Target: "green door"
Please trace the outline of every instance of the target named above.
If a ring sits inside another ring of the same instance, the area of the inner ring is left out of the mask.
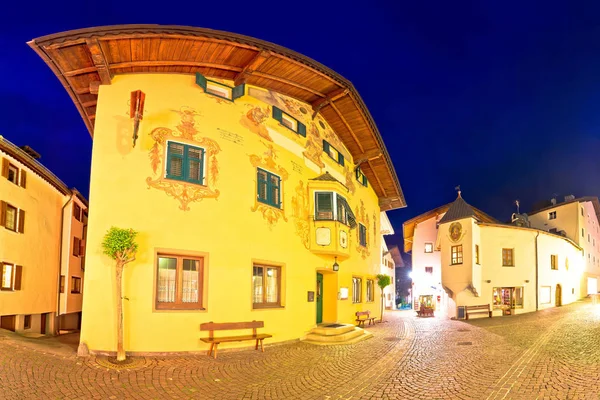
[[[317,281],[316,304],[317,309],[316,316],[317,314],[316,319],[317,324],[322,323],[323,305],[322,292],[323,294],[323,275],[319,273],[317,273]]]

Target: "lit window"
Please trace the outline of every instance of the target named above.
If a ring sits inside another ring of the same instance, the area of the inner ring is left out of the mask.
[[[80,294],[81,292],[81,278],[79,277],[72,276],[71,281],[71,293],[74,294]]]
[[[433,267],[429,266],[430,267],[425,267],[425,273],[431,275],[433,274]]]
[[[522,287],[494,287],[493,290],[493,307],[497,309],[523,308],[524,288]]]
[[[17,208],[14,207],[8,204],[6,204],[5,219],[5,228],[14,231],[18,230],[17,229]]]
[[[253,308],[281,307],[281,267],[272,266],[253,265],[253,277],[252,281],[253,289]]]
[[[503,248],[502,251],[502,266],[514,266],[514,264],[513,249],[509,249]]]
[[[18,184],[18,168],[14,166],[11,164],[9,164],[8,170],[8,174],[7,179],[11,182],[15,184]]]
[[[366,292],[367,302],[373,302],[374,300],[374,280],[370,279],[367,279],[366,282]]]
[[[556,215],[557,215],[556,211],[553,211],[548,213],[548,219],[551,220],[556,219]]]
[[[357,277],[353,277],[352,279],[353,285],[352,302],[355,303],[361,303],[362,301],[362,278]]]
[[[257,199],[261,202],[277,208],[281,208],[281,177],[259,168],[257,170]]]
[[[156,309],[203,309],[202,304],[202,294],[204,279],[204,267],[203,258],[171,255],[159,255],[158,258],[156,292]]]
[[[356,218],[345,198],[333,192],[315,192],[315,220],[335,220],[343,223],[353,228],[356,226]]]
[[[456,246],[452,246],[451,249],[451,256],[452,256],[451,260],[451,264],[453,265],[462,264],[463,262],[463,252],[462,245],[458,245]]]
[[[230,100],[232,99],[232,88],[228,86],[211,81],[207,81],[206,92],[214,95],[220,97]]]
[[[433,251],[433,243],[425,243],[425,253],[432,253]]]
[[[179,180],[202,185],[204,180],[204,156],[205,152],[203,148],[196,147],[176,142],[168,142],[166,178]]]
[[[556,255],[551,255],[551,269],[556,270],[558,270],[558,256]]]
[[[323,150],[327,155],[328,153],[329,157],[341,165],[344,166],[344,158],[343,154],[342,154],[329,143],[325,140],[323,140]]]
[[[306,126],[293,117],[277,107],[273,106],[272,111],[272,117],[276,120],[282,125],[296,133],[306,138]]]
[[[1,269],[1,273],[0,290],[9,290],[7,291],[21,290],[21,286],[22,266],[4,263],[0,263]]]

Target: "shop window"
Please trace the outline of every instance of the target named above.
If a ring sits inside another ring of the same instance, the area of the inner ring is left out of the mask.
[[[74,294],[80,294],[81,292],[81,278],[79,277],[72,276],[71,279],[71,293]]]
[[[425,243],[425,253],[433,253],[433,243]]]
[[[425,273],[431,275],[433,274],[433,267],[429,266],[427,267],[425,267]]]
[[[245,93],[245,85],[243,84],[234,87],[224,84],[208,79],[200,73],[196,73],[196,84],[204,89],[205,93],[209,94],[231,101],[243,96]]]
[[[25,315],[24,318],[24,329],[30,329],[31,327],[31,315]]]
[[[158,254],[156,293],[156,309],[203,309],[203,305],[204,263],[203,258],[174,255],[168,255]]]
[[[175,142],[168,141],[166,178],[171,179],[179,180],[202,185],[204,181],[204,160],[205,150],[202,148]]]
[[[556,219],[557,212],[555,211],[553,211],[548,213],[548,219],[551,220]]]
[[[375,288],[374,284],[374,280],[370,279],[367,279],[366,282],[366,292],[367,302],[374,302],[374,288]]]
[[[360,246],[366,247],[367,245],[367,232],[366,227],[362,224],[359,223],[359,242]]]
[[[451,249],[451,264],[454,265],[462,264],[463,262],[463,252],[462,245],[458,245],[456,246],[452,246]]]
[[[366,187],[368,187],[368,182],[367,178],[364,174],[360,168],[361,167],[356,167],[356,178],[360,184]]]
[[[252,281],[253,291],[253,308],[281,307],[281,267],[274,266],[253,265],[253,277]]]
[[[513,258],[514,249],[510,249],[504,248],[502,250],[502,266],[506,266],[513,267],[514,265],[514,256]]]
[[[272,109],[272,117],[276,120],[282,125],[296,133],[301,136],[306,137],[306,126],[293,117],[277,107],[273,106]]]
[[[352,302],[355,303],[361,303],[362,301],[362,278],[357,277],[353,277],[352,279],[353,285]]]
[[[1,290],[12,291],[21,290],[22,266],[18,265],[11,264],[5,263],[1,263],[1,270],[2,274],[1,278],[0,287]]]
[[[339,164],[343,166],[344,166],[344,156],[328,142],[325,140],[323,140],[323,151],[331,158]]]
[[[551,255],[551,269],[554,270],[558,270],[558,256],[556,255]]]
[[[426,307],[431,308],[435,308],[435,305],[433,299],[433,295],[420,295],[419,298],[419,307],[423,306]]]
[[[356,219],[347,201],[341,196],[333,192],[315,192],[315,220],[335,220],[343,223],[353,228],[356,226]]]
[[[497,309],[506,309],[523,308],[524,288],[522,287],[494,287],[493,290],[493,307]]]
[[[279,176],[259,168],[257,170],[257,197],[259,201],[277,208],[281,208],[281,180]]]

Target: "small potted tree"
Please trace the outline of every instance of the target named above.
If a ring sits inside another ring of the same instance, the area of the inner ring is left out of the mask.
[[[379,274],[375,277],[377,278],[377,283],[381,290],[381,315],[380,322],[383,322],[384,304],[384,289],[391,284],[391,279],[389,275],[383,274]]]
[[[125,265],[135,260],[135,256],[138,246],[135,240],[137,232],[131,229],[124,229],[111,227],[105,235],[102,244],[103,252],[116,262],[115,275],[116,273],[117,310],[118,317],[117,328],[117,362],[122,362],[126,360],[126,354],[123,345],[123,309],[122,278]]]

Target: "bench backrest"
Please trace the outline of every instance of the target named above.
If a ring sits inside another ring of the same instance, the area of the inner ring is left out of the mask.
[[[490,306],[491,305],[487,304],[485,305],[467,306],[466,305],[466,310],[472,310],[485,309],[489,310]]]
[[[356,312],[357,319],[358,318],[362,317],[360,316],[366,316],[364,317],[369,318],[370,314],[370,311],[358,311],[360,312]]]
[[[214,331],[217,330],[228,330],[249,329],[253,329],[253,336],[257,336],[257,328],[264,328],[264,321],[254,321],[247,322],[237,322],[219,323],[209,322],[200,324],[200,331],[209,331],[209,338],[213,339]]]

